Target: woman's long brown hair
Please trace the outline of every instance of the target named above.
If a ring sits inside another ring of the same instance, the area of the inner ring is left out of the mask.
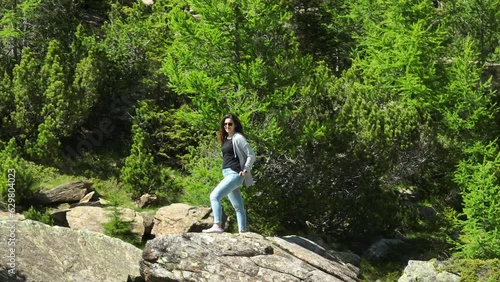
[[[243,135],[244,135],[243,130],[242,124],[241,123],[237,116],[232,114],[226,114],[222,119],[220,123],[220,127],[217,136],[218,134],[218,141],[222,147],[228,136],[228,134],[225,130],[224,128],[224,124],[225,120],[229,118],[233,121],[235,129],[235,132],[237,132]]]

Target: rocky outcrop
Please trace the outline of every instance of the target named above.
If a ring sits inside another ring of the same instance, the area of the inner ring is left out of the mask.
[[[411,282],[415,281],[426,282],[456,282],[460,281],[460,276],[443,270],[442,269],[446,262],[436,261],[420,261],[410,260],[407,266],[404,271],[403,275],[399,278],[398,282]]]
[[[104,233],[103,224],[110,221],[113,211],[110,207],[106,207],[107,201],[99,196],[92,187],[93,183],[89,179],[67,183],[45,191],[40,191],[32,197],[32,202],[43,207],[39,210],[48,210],[54,223],[59,226],[68,227],[75,229],[84,229],[97,232]],[[192,232],[199,232],[203,229],[208,228],[212,225],[213,219],[210,207],[195,207],[180,203],[176,203],[159,209],[154,216],[146,212],[139,212],[126,208],[119,208],[120,219],[131,224],[131,232],[137,235],[138,240],[146,240],[156,236],[179,233]],[[144,207],[153,204],[158,198],[154,195],[144,194],[136,204],[140,207]],[[0,214],[0,218],[10,219],[10,214],[6,213],[5,215]]]
[[[49,190],[42,191],[34,195],[32,201],[42,206],[51,207],[48,210],[54,223],[59,226],[68,227],[76,229],[84,229],[97,232],[104,233],[104,229],[103,224],[110,221],[113,210],[109,208],[105,208],[107,201],[101,198],[92,187],[93,183],[89,180],[82,180],[64,184]],[[118,210],[120,219],[131,224],[131,232],[137,235],[140,240],[145,236],[149,239],[152,226],[152,216],[145,213],[136,213],[134,210],[126,208],[119,208]],[[58,204],[54,209],[53,207]]]
[[[34,195],[33,200],[36,204],[43,205],[61,203],[73,203],[78,202],[87,194],[92,191],[92,181],[86,180],[81,180],[61,185],[54,188],[46,191],[42,191]]]
[[[15,229],[15,267],[18,278],[10,277],[0,281],[49,281],[53,282],[64,281],[86,282],[91,281],[115,281],[123,282],[130,278],[134,281],[141,281],[139,271],[139,262],[141,258],[141,250],[132,245],[115,238],[111,238],[102,234],[83,230],[77,230],[61,227],[52,227],[32,220],[16,221],[8,221],[2,220],[0,224],[0,238],[7,238],[11,237],[10,229]],[[6,240],[2,239],[0,249],[0,257],[4,258],[8,257],[10,251]],[[7,259],[0,263],[0,279],[4,279],[11,266],[7,265]],[[11,228],[14,223],[15,227]]]
[[[160,208],[156,213],[154,219],[154,223],[152,231],[152,234],[157,237],[169,234],[173,234],[191,232],[199,232],[203,229],[208,228],[213,224],[213,218],[211,214],[211,207],[196,207],[180,203],[176,203]]]
[[[264,237],[254,233],[232,234],[227,233],[217,234],[193,233],[167,235],[148,241],[144,250],[140,269],[142,277],[151,282],[162,281],[211,281],[215,282],[228,281],[305,281],[324,282],[347,281],[351,282],[358,281],[359,268],[327,257],[327,253],[318,254],[299,245],[278,237]]]

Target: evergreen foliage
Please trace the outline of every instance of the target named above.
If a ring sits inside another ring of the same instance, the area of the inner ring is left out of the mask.
[[[27,161],[21,157],[20,149],[17,145],[13,137],[7,144],[0,144],[0,164],[1,172],[0,179],[1,183],[5,183],[0,187],[0,193],[3,200],[6,204],[9,197],[15,199],[15,206],[18,208],[27,203],[33,194],[33,185],[35,180]]]
[[[168,55],[163,65],[163,69],[170,80],[170,84],[177,94],[189,95],[195,111],[189,117],[195,127],[208,134],[217,128],[218,117],[228,112],[238,112],[243,124],[248,125],[248,134],[263,142],[276,142],[282,131],[289,116],[301,101],[299,90],[312,67],[310,56],[300,56],[297,42],[288,23],[292,14],[281,6],[279,1],[257,1],[240,3],[231,1],[192,1],[187,11],[184,5],[174,6],[168,15],[170,27],[174,36],[168,50]]]
[[[11,78],[7,72],[4,72],[0,79],[0,114],[1,118],[0,123],[2,125],[0,128],[0,140],[7,140],[11,135],[7,133],[15,132],[15,126],[12,121],[11,113],[14,112],[15,107],[14,98],[14,94],[12,86],[12,82]]]
[[[460,184],[462,188],[462,194],[464,206],[463,209],[464,220],[460,222],[463,232],[460,236],[460,251],[457,255],[467,258],[472,258],[487,259],[500,257],[500,254],[497,246],[500,244],[500,204],[498,200],[498,196],[500,192],[500,183],[498,177],[498,168],[500,164],[500,154],[497,145],[494,143],[485,144],[477,143],[465,150],[469,157],[461,162],[455,175],[456,182]]]
[[[152,152],[151,137],[146,128],[148,124],[154,117],[151,112],[147,102],[143,102],[139,108],[137,108],[132,129],[133,139],[130,155],[125,160],[125,164],[121,170],[120,179],[127,191],[131,193],[133,198],[137,198],[146,193],[158,194],[161,196],[167,196],[169,202],[173,202],[177,199],[178,189],[173,185],[170,179],[171,170],[156,162]]]
[[[70,111],[67,84],[65,73],[63,69],[63,62],[61,61],[60,48],[57,41],[51,41],[42,67],[40,71],[40,85],[43,92],[42,96],[43,102],[41,110],[42,123],[38,127],[38,134],[36,140],[31,143],[27,143],[27,150],[29,154],[37,160],[48,159],[55,159],[57,156],[57,150],[60,145],[60,138],[65,136],[70,130],[72,125],[69,121],[70,115]]]
[[[221,158],[220,147],[216,140],[216,136],[210,136],[199,143],[199,147],[190,147],[190,152],[183,157],[186,170],[190,172],[189,174],[177,180],[178,185],[183,187],[182,201],[194,205],[202,205],[206,206],[210,205],[210,199],[206,196],[210,194],[211,190],[220,182],[222,174],[221,172],[222,162]]]
[[[107,236],[118,238],[132,244],[139,245],[139,238],[137,238],[137,234],[131,232],[131,221],[125,221],[120,217],[121,213],[117,207],[114,207],[112,212],[110,215],[110,220],[103,224],[104,232]]]
[[[27,219],[35,220],[44,223],[48,225],[54,225],[53,218],[52,220],[51,215],[49,211],[47,210],[44,212],[37,211],[32,205],[27,211],[23,213],[24,217]]]
[[[39,89],[40,71],[40,62],[36,59],[35,55],[30,48],[24,49],[20,64],[13,69],[12,88],[14,99],[14,108],[11,114],[11,118],[17,130],[18,138],[23,141],[27,140],[31,140],[35,138],[35,131],[41,120],[41,112],[43,100],[42,95]]]
[[[500,35],[498,31],[500,30],[500,1],[496,0],[476,0],[472,1],[447,1],[440,3],[441,7],[444,11],[445,22],[450,34],[455,37],[460,38],[460,40],[454,40],[458,43],[468,37],[472,37],[479,47],[479,60],[481,63],[490,62],[495,62],[495,52],[500,42]]]
[[[121,181],[125,186],[126,190],[132,193],[133,197],[138,197],[144,193],[153,192],[157,185],[161,185],[159,172],[154,165],[154,160],[153,155],[149,152],[145,143],[145,139],[146,137],[144,131],[135,123],[132,129],[133,133],[133,142],[130,154],[125,161],[125,165],[121,171]]]
[[[484,281],[491,282],[496,281],[500,279],[500,259],[480,260],[461,259],[454,261],[454,263],[444,268],[447,270],[447,271],[460,274],[460,281],[467,282]]]

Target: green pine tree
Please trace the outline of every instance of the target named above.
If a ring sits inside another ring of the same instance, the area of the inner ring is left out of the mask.
[[[15,109],[12,114],[12,118],[17,129],[18,135],[21,141],[36,139],[36,132],[38,125],[42,122],[41,111],[44,103],[43,92],[40,88],[39,84],[40,78],[40,63],[30,48],[25,48],[22,57],[20,64],[14,68],[12,81]]]
[[[32,190],[35,180],[33,174],[27,161],[21,157],[21,151],[16,142],[15,138],[11,138],[7,145],[0,144],[0,181],[5,184],[0,187],[0,195],[3,203],[10,203],[18,207],[28,203],[32,196],[34,191]],[[13,202],[9,202],[9,198],[16,200]]]
[[[478,142],[466,150],[468,158],[461,161],[455,174],[455,181],[462,187],[463,207],[463,217],[465,219],[460,221],[461,232],[458,243],[459,251],[455,254],[461,257],[477,259],[491,259],[500,257],[500,253],[498,246],[500,243],[500,204],[498,200],[498,196],[500,192],[500,180],[498,176],[498,168],[500,165],[500,152],[497,145],[493,142],[488,144],[483,144]]]
[[[136,114],[132,128],[132,144],[129,155],[125,160],[125,164],[121,170],[120,179],[126,190],[131,194],[133,198],[137,198],[145,193],[151,193],[159,196],[170,202],[175,200],[178,192],[176,188],[171,185],[170,176],[170,171],[162,165],[157,163],[153,154],[151,138],[151,134],[147,132],[148,126],[154,118],[155,113],[148,104],[147,102],[141,102],[139,107],[136,110]]]
[[[220,1],[195,1],[172,7],[169,13],[169,23],[173,36],[163,68],[170,81],[171,87],[179,94],[188,96],[194,109],[188,117],[195,127],[207,133],[213,131],[217,126],[219,117],[228,112],[238,113],[243,123],[248,125],[249,134],[254,135],[262,142],[274,142],[283,130],[290,126],[286,123],[302,100],[300,89],[304,87],[307,76],[313,69],[311,56],[302,56],[290,22],[291,12],[279,1],[256,1],[248,2]]]
[[[0,76],[0,116],[2,117],[0,121],[0,140],[5,140],[10,137],[12,137],[12,133],[16,131],[14,123],[13,124],[11,113],[15,112],[14,93],[12,87],[12,82],[11,78],[7,72],[4,72],[2,76]]]
[[[66,71],[63,69],[64,63],[61,58],[61,50],[58,41],[51,41],[45,60],[40,72],[40,79],[39,86],[44,90],[43,95],[43,106],[41,110],[41,116],[44,120],[38,127],[38,135],[35,141],[31,142],[27,141],[28,149],[28,153],[33,157],[45,163],[53,162],[58,157],[60,146],[60,138],[69,134],[74,124],[69,120],[70,114],[70,101],[72,98],[68,87]]]

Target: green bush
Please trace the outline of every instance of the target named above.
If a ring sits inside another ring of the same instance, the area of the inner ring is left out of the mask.
[[[35,220],[52,226],[54,225],[54,223],[53,219],[52,219],[49,211],[45,211],[44,213],[40,213],[42,212],[36,210],[32,205],[29,210],[23,213],[24,217],[27,219]]]
[[[146,193],[155,194],[159,196],[165,201],[172,202],[176,201],[180,192],[172,179],[173,171],[159,162],[167,155],[165,152],[169,152],[175,155],[180,152],[166,144],[160,148],[153,148],[153,145],[164,139],[174,142],[178,140],[179,136],[173,137],[171,136],[163,123],[165,119],[171,118],[171,114],[159,113],[154,113],[149,105],[145,102],[141,102],[139,107],[136,111],[136,115],[132,129],[132,145],[129,156],[125,160],[125,165],[121,170],[120,179],[126,190],[131,193],[133,198],[137,198]],[[151,132],[156,130],[155,125],[160,126],[158,132]],[[175,161],[167,161],[167,163],[172,162],[172,166]]]
[[[460,162],[458,169],[455,175],[455,180],[461,187],[464,206],[463,211],[464,219],[459,223],[462,228],[462,232],[459,238],[459,247],[460,251],[455,254],[459,257],[474,259],[487,259],[500,258],[500,221],[500,204],[497,197],[500,193],[500,181],[498,178],[498,168],[500,165],[500,152],[495,144],[491,143],[487,145],[478,143],[466,150],[468,158]]]
[[[103,223],[104,230],[104,234],[109,235],[107,236],[118,238],[124,241],[128,242],[137,246],[141,241],[137,238],[137,234],[131,233],[131,222],[125,221],[120,218],[121,213],[116,206],[110,216],[110,221]]]
[[[182,177],[177,177],[174,182],[176,186],[182,187],[183,193],[181,197],[181,201],[192,205],[210,205],[209,197],[211,192],[222,179],[222,175],[221,171],[222,165],[222,158],[219,145],[218,144],[215,137],[209,136],[201,139],[199,146],[195,148],[193,147],[190,148],[189,154],[185,155],[183,159],[185,164],[185,169],[190,173]]]
[[[134,198],[141,196],[142,194],[152,192],[155,187],[160,184],[158,179],[159,173],[158,169],[154,164],[154,160],[153,156],[145,144],[146,133],[137,125],[134,125],[132,129],[134,133],[133,138],[133,142],[130,155],[126,158],[124,167],[122,168],[120,178],[126,190],[131,193]]]
[[[111,178],[107,180],[103,180],[94,178],[92,178],[93,183],[93,187],[98,194],[108,201],[109,201],[110,205],[115,206],[119,206],[133,208],[136,206],[130,198],[130,194],[125,190],[115,178]]]
[[[455,261],[446,267],[445,266],[445,270],[460,275],[460,282],[474,282],[478,281],[491,282],[500,281],[500,259],[484,260],[461,259]]]
[[[390,282],[397,281],[402,274],[405,266],[401,266],[399,263],[390,261],[386,262],[380,262],[376,263],[367,261],[366,259],[362,259],[361,262],[360,267],[362,279],[360,280],[363,282],[375,281],[384,282]]]
[[[15,199],[16,206],[23,205],[29,200],[33,193],[32,188],[35,180],[32,174],[31,168],[28,162],[21,157],[14,138],[12,138],[4,148],[0,148],[0,166],[1,170],[0,181],[1,184],[0,189],[0,193],[2,198],[5,202],[14,203],[13,201],[8,199]]]

